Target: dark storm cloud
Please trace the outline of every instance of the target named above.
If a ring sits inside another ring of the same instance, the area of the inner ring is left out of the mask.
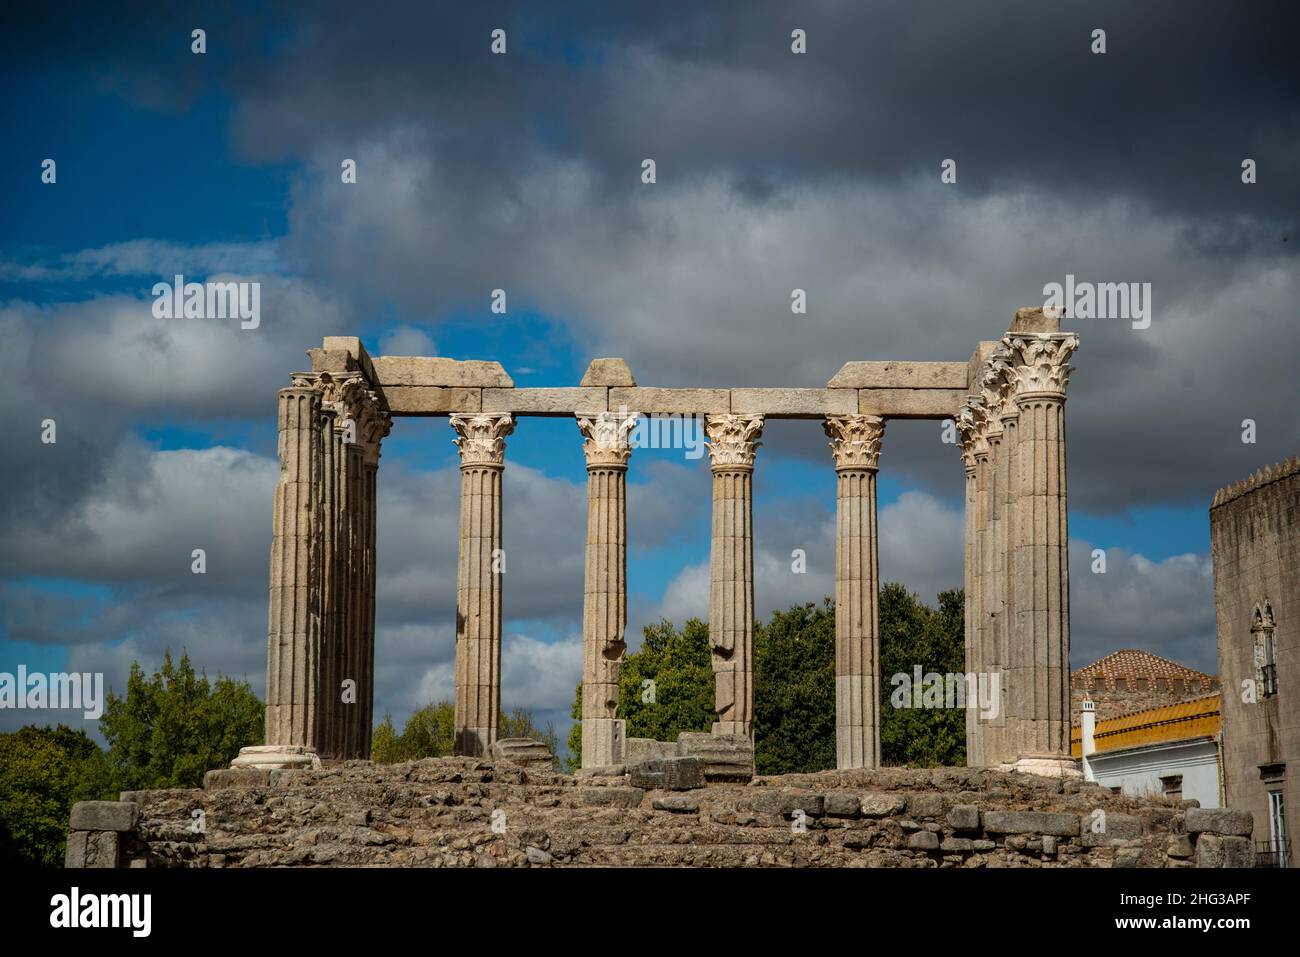
[[[956,158],[964,190],[1048,187],[1056,192],[1139,196],[1159,209],[1199,213],[1240,208],[1239,162],[1249,156],[1262,165],[1258,186],[1249,197],[1251,215],[1293,226],[1300,197],[1300,61],[1292,54],[1300,37],[1300,11],[1290,2],[1017,2],[841,3],[723,2],[665,8],[613,3],[362,4],[337,0],[293,7],[129,5],[125,8],[46,6],[19,12],[2,49],[21,62],[66,63],[148,104],[181,106],[217,79],[236,100],[235,139],[254,158],[282,160],[415,127],[468,189],[499,179],[532,148],[583,160],[610,184],[647,154],[676,175],[727,170],[759,196],[775,181],[840,176],[893,180],[934,173],[943,158]],[[198,70],[187,39],[194,25],[208,29],[209,52]],[[508,30],[509,55],[490,56],[487,37],[496,26]],[[790,54],[790,31],[807,30],[808,54]],[[1108,32],[1104,56],[1089,51],[1094,27]],[[1277,241],[1274,229],[1245,237],[1254,245]]]

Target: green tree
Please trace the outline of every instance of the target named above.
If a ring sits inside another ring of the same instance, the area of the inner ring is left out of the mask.
[[[880,590],[882,763],[889,765],[934,766],[960,766],[965,764],[965,710],[956,709],[895,708],[891,702],[893,675],[907,675],[910,681],[919,665],[923,673],[961,673],[964,668],[964,592],[959,589],[940,592],[938,609],[932,609],[899,583],[887,583]]]
[[[199,787],[205,771],[229,764],[241,747],[263,742],[264,706],[246,682],[218,676],[213,683],[204,675],[196,675],[187,654],[176,664],[167,650],[161,668],[148,679],[137,661],[132,664],[125,696],[119,698],[110,690],[100,728],[109,745],[108,757],[117,790]]]
[[[109,800],[116,797],[104,751],[82,731],[59,724],[58,728],[26,726],[13,733],[0,734],[0,866],[27,866],[62,867],[71,806],[81,800]]]
[[[755,760],[758,773],[768,774],[812,772],[836,767],[835,702],[835,615],[833,602],[827,597],[819,608],[813,602],[774,612],[767,624],[756,623],[754,637],[754,677]]]

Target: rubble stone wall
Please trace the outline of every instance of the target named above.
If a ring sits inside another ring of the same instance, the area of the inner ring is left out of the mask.
[[[438,758],[388,766],[357,761],[293,771],[227,770],[209,772],[204,789],[124,792],[120,802],[85,802],[74,809],[67,864],[71,867],[458,866],[631,866],[1146,867],[1250,866],[1250,814],[1230,810],[1200,810],[1194,802],[1120,796],[1090,783],[979,769],[878,769],[755,778],[752,782],[697,785],[690,774],[668,774],[663,787],[636,787],[647,775],[614,767],[574,777],[473,758]]]

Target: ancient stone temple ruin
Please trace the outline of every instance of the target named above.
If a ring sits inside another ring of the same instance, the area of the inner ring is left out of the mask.
[[[896,418],[951,420],[952,439],[965,468],[966,687],[974,692],[976,676],[996,676],[994,706],[966,711],[969,764],[1069,775],[1069,621],[1064,407],[1071,356],[1079,342],[1040,309],[1024,309],[1001,340],[981,342],[969,360],[950,362],[848,361],[822,389],[640,387],[622,359],[596,359],[575,388],[517,388],[500,363],[431,357],[369,357],[357,338],[329,337],[279,396],[280,479],[276,488],[270,574],[266,746],[244,749],[235,766],[266,769],[311,766],[323,759],[368,757],[373,716],[376,486],[382,441],[397,416],[447,417],[460,454],[461,484],[456,626],[456,748],[464,756],[488,755],[498,738],[502,634],[502,480],[508,437],[529,416],[572,417],[587,463],[589,498],[583,613],[582,767],[621,765],[629,746],[618,710],[619,671],[626,647],[627,563],[626,479],[637,416],[702,415],[713,479],[709,630],[716,687],[716,721],[702,746],[752,750],[754,594],[752,484],[764,422],[775,417],[819,421],[827,434],[837,490],[836,577],[836,762],[841,770],[880,765],[880,692],[876,480],[887,423]]]

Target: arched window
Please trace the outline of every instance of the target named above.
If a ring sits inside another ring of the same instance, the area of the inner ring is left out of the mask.
[[[1277,694],[1277,683],[1274,638],[1274,621],[1270,601],[1266,598],[1260,603],[1256,604],[1252,618],[1252,632],[1256,678],[1261,698]]]

